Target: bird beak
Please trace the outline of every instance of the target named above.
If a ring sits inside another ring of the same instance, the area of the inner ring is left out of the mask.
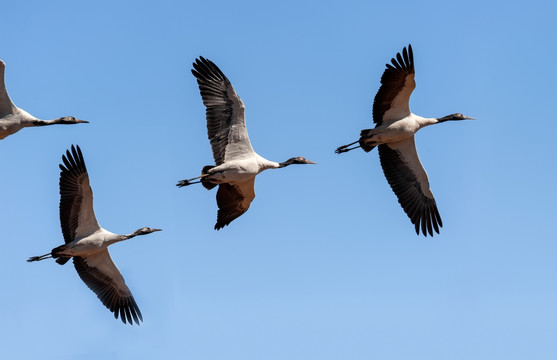
[[[309,164],[317,164],[317,163],[312,161],[306,160],[306,163]]]
[[[89,123],[89,122],[84,120],[78,119],[76,119],[76,122],[79,123]]]
[[[471,117],[464,116],[465,119],[476,120],[475,118]]]
[[[162,229],[152,229],[153,232],[160,231],[162,231]]]

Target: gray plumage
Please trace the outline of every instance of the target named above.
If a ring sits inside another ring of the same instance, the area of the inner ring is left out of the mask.
[[[5,63],[0,59],[0,141],[8,136],[13,134],[26,127],[31,127],[52,125],[59,124],[67,124],[88,123],[87,121],[81,120],[71,116],[62,117],[57,119],[49,120],[41,120],[30,114],[24,110],[19,108],[13,103],[8,94],[6,89],[4,76],[5,72]]]
[[[378,147],[381,165],[388,181],[400,204],[414,225],[417,234],[421,231],[424,236],[433,235],[433,231],[439,233],[442,222],[433,194],[430,190],[428,176],[419,159],[415,146],[414,135],[421,128],[446,121],[472,119],[459,113],[453,114],[440,118],[425,118],[411,113],[409,106],[409,99],[416,85],[413,52],[410,44],[407,51],[406,47],[393,58],[381,77],[381,85],[374,99],[373,106],[373,120],[376,125],[374,129],[365,129],[361,131],[359,140],[337,148],[336,152],[341,153],[349,151],[359,147],[368,152]]]
[[[93,196],[85,163],[80,148],[72,146],[71,151],[67,151],[60,166],[60,221],[65,244],[57,247],[47,254],[29,258],[29,262],[53,258],[62,266],[72,257],[75,268],[83,282],[94,292],[105,306],[125,323],[139,323],[142,319],[142,315],[134,299],[121,274],[109,255],[107,247],[114,243],[130,239],[136,236],[148,234],[160,230],[144,227],[128,235],[118,235],[110,232],[100,227],[96,219],[93,207]]]
[[[202,176],[177,182],[179,187],[190,185],[194,183],[202,183],[205,188],[211,189],[218,185],[217,198],[218,211],[215,229],[219,230],[246,212],[255,197],[254,186],[255,176],[266,169],[279,168],[294,164],[316,164],[302,157],[292,158],[282,163],[270,161],[258,155],[252,147],[245,124],[245,106],[228,79],[214,63],[207,59],[201,57],[194,62],[192,73],[196,77],[203,102],[206,107],[207,130],[216,166],[205,166],[202,171]],[[191,180],[201,179],[195,182]]]

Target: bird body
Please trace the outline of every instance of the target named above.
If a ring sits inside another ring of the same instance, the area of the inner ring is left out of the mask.
[[[252,178],[253,178],[264,170],[277,168],[281,167],[279,163],[270,161],[255,153],[254,155],[241,159],[232,160],[210,169],[206,172],[205,180],[218,184],[223,183],[228,183],[233,185],[244,182]]]
[[[415,227],[416,233],[420,234],[420,227],[424,236],[433,235],[433,231],[439,233],[442,222],[433,194],[430,189],[428,176],[419,159],[416,149],[414,136],[421,128],[446,121],[472,119],[459,113],[452,114],[441,118],[426,118],[411,113],[409,105],[409,99],[416,85],[414,78],[414,62],[412,48],[409,44],[408,50],[405,48],[393,58],[381,78],[381,85],[375,97],[373,104],[373,117],[375,128],[362,130],[358,141],[337,148],[336,152],[340,154],[359,147],[368,152],[378,147],[381,165],[388,181],[399,202]]]
[[[67,244],[56,248],[56,256],[63,257],[84,256],[88,256],[103,251],[108,246],[120,241],[126,240],[125,236],[112,233],[100,227],[98,230],[82,238],[78,238]]]
[[[42,120],[32,115],[26,111],[17,107],[11,100],[7,92],[4,79],[5,67],[5,63],[0,59],[0,141],[8,136],[13,134],[24,128],[29,127],[44,126],[58,124],[66,124],[89,123],[84,120],[76,119],[75,117],[69,116],[51,120]]]
[[[203,168],[201,176],[186,180],[182,180],[177,183],[178,188],[196,183],[200,183],[209,190],[219,185],[217,193],[217,204],[219,208],[215,229],[218,230],[246,212],[255,197],[254,186],[255,176],[265,170],[280,168],[293,164],[316,164],[302,157],[291,158],[281,163],[270,161],[257,154],[251,145],[245,122],[245,106],[228,79],[216,65],[209,60],[201,57],[194,62],[192,73],[197,79],[203,102],[206,107],[206,117],[208,134],[216,166],[208,165]]]
[[[95,292],[104,305],[125,323],[138,323],[143,317],[134,299],[121,274],[109,255],[108,246],[121,241],[127,240],[139,235],[144,235],[161,230],[145,227],[141,228],[128,235],[119,235],[106,230],[98,225],[93,208],[93,196],[86,167],[80,148],[72,146],[71,152],[67,151],[60,166],[60,221],[65,244],[57,247],[47,254],[28,258],[29,262],[38,261],[50,258],[54,258],[58,264],[63,265],[72,258],[76,269],[80,277],[91,290]]]

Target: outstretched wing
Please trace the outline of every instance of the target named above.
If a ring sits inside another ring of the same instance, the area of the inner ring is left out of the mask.
[[[398,201],[415,226],[416,233],[419,234],[421,225],[421,231],[425,237],[428,233],[433,237],[433,229],[439,234],[439,227],[442,227],[442,221],[433,195],[429,187],[428,177],[419,159],[415,146],[414,137],[398,142],[379,145],[378,149],[382,168],[387,179],[392,189],[398,198]]]
[[[206,114],[208,135],[211,145],[214,159],[217,166],[227,161],[240,158],[254,152],[249,139],[245,122],[245,108],[243,102],[236,93],[231,83],[218,67],[209,60],[201,57],[193,63],[192,73],[197,79],[203,102],[206,107]]]
[[[397,53],[396,58],[391,59],[392,65],[386,64],[387,69],[384,72],[381,78],[381,86],[375,97],[373,105],[373,119],[377,126],[391,121],[400,119],[410,114],[409,103],[409,99],[416,85],[414,78],[414,64],[412,47],[409,44],[408,49],[404,48],[402,54]]]
[[[60,164],[61,171],[59,184],[60,188],[60,203],[59,207],[61,227],[64,238],[66,244],[71,242],[75,239],[89,235],[100,229],[94,213],[93,204],[93,196],[91,188],[89,184],[89,179],[82,153],[79,146],[74,147],[72,144],[71,153],[68,149],[62,157],[64,165]]]
[[[73,257],[74,265],[80,277],[87,286],[94,292],[101,301],[110,311],[114,313],[115,318],[119,318],[125,323],[133,324],[133,321],[139,325],[139,320],[143,321],[141,313],[134,299],[121,274],[109,255],[107,248],[96,254],[85,257]]]
[[[251,178],[251,179],[239,184],[233,185],[225,183],[219,184],[219,188],[217,194],[217,204],[219,208],[217,218],[217,222],[214,228],[218,230],[224,227],[247,211],[251,203],[255,197],[254,186],[255,177]]]
[[[4,77],[5,71],[5,63],[0,59],[0,118],[8,114],[13,113],[16,107],[11,100],[6,90]]]

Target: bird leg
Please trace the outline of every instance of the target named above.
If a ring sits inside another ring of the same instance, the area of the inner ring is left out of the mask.
[[[179,181],[176,186],[181,187],[187,186],[193,184],[199,183],[202,181],[192,181],[198,179],[199,179],[203,177],[203,175],[193,178]]]
[[[359,143],[359,141],[355,141],[355,142],[345,145],[338,147],[335,151],[335,153],[339,154],[344,152],[348,152],[349,151],[360,147],[359,145],[351,148],[348,147],[357,143]]]
[[[40,261],[45,259],[52,258],[52,254],[50,253],[39,256],[35,256],[31,257],[27,260],[27,262]]]

